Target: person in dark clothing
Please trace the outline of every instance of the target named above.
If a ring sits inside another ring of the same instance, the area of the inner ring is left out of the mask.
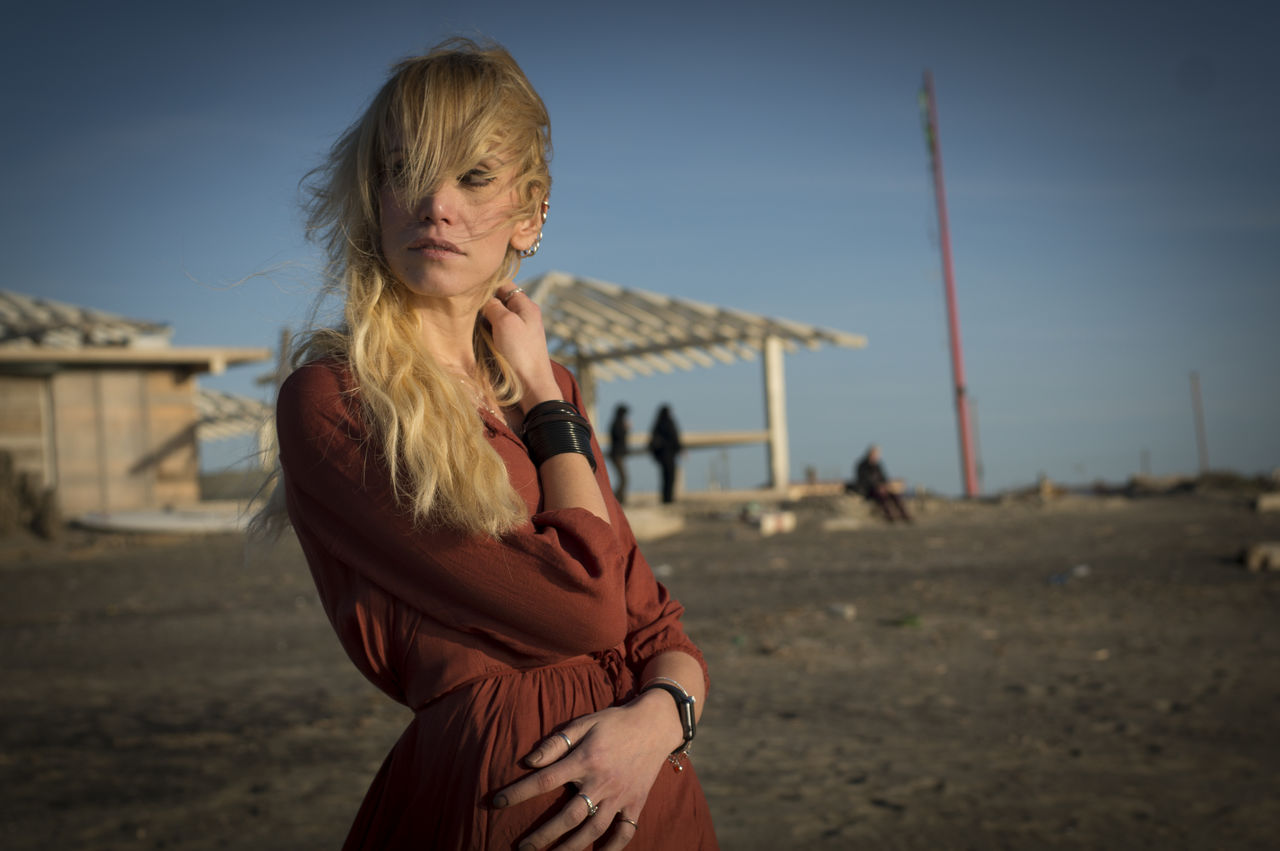
[[[679,431],[668,405],[662,405],[651,429],[649,447],[650,453],[660,466],[661,476],[662,502],[668,504],[674,502],[674,493],[677,463],[677,458],[682,449]]]
[[[887,520],[892,523],[896,519],[911,523],[911,519],[901,499],[895,491],[880,462],[881,455],[880,448],[876,445],[871,445],[856,465],[854,481],[846,485],[846,492],[854,492],[877,503]]]
[[[617,473],[614,488],[615,497],[620,505],[625,505],[627,482],[626,458],[628,450],[628,442],[630,427],[628,414],[629,410],[627,405],[619,403],[615,408],[610,427],[610,444],[609,457]]]

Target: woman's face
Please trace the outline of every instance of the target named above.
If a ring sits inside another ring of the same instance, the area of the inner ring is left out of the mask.
[[[380,189],[381,247],[387,263],[394,276],[412,292],[428,299],[474,298],[476,310],[488,295],[488,286],[505,257],[509,245],[521,250],[530,247],[541,224],[537,218],[511,221],[510,214],[517,201],[512,167],[496,155],[482,160],[466,172],[446,182],[433,193],[406,207],[396,196],[395,183],[398,164],[393,151],[389,177]]]

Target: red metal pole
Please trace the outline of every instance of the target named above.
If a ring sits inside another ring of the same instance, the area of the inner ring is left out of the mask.
[[[956,299],[941,155],[938,141],[936,104],[931,71],[924,72],[924,113],[926,134],[935,186],[942,264],[948,315],[948,322],[955,391],[955,401],[965,495],[972,498],[978,494],[978,490],[964,374],[962,349]]]

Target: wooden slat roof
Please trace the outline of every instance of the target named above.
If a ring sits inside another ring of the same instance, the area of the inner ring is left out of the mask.
[[[197,432],[199,440],[216,440],[248,434],[257,434],[274,414],[270,405],[249,397],[199,387],[195,399],[195,405],[200,418],[197,423]]]
[[[108,346],[132,346],[151,347],[168,346],[172,331],[166,324],[128,319],[114,314],[0,289],[0,347],[11,348],[40,347],[62,349]]]
[[[220,373],[230,365],[268,360],[271,356],[269,349],[252,347],[174,347],[170,345],[172,330],[168,324],[130,319],[114,314],[0,289],[0,363],[28,368],[35,367],[124,365],[178,367],[198,371]]]
[[[519,284],[540,305],[552,356],[567,364],[589,364],[602,381],[732,362],[739,359],[755,359],[767,337],[778,337],[789,352],[802,346],[813,350],[824,344],[853,348],[866,347],[865,336],[721,307],[552,271]]]

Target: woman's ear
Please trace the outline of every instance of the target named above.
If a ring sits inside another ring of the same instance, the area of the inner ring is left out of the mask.
[[[518,251],[524,251],[529,249],[537,238],[541,230],[542,223],[540,214],[529,218],[518,221],[510,239],[511,246]]]
[[[513,248],[522,253],[536,250],[535,246],[540,242],[542,228],[547,218],[549,207],[548,201],[544,200],[540,206],[539,212],[533,216],[518,221],[510,239],[510,244]]]

